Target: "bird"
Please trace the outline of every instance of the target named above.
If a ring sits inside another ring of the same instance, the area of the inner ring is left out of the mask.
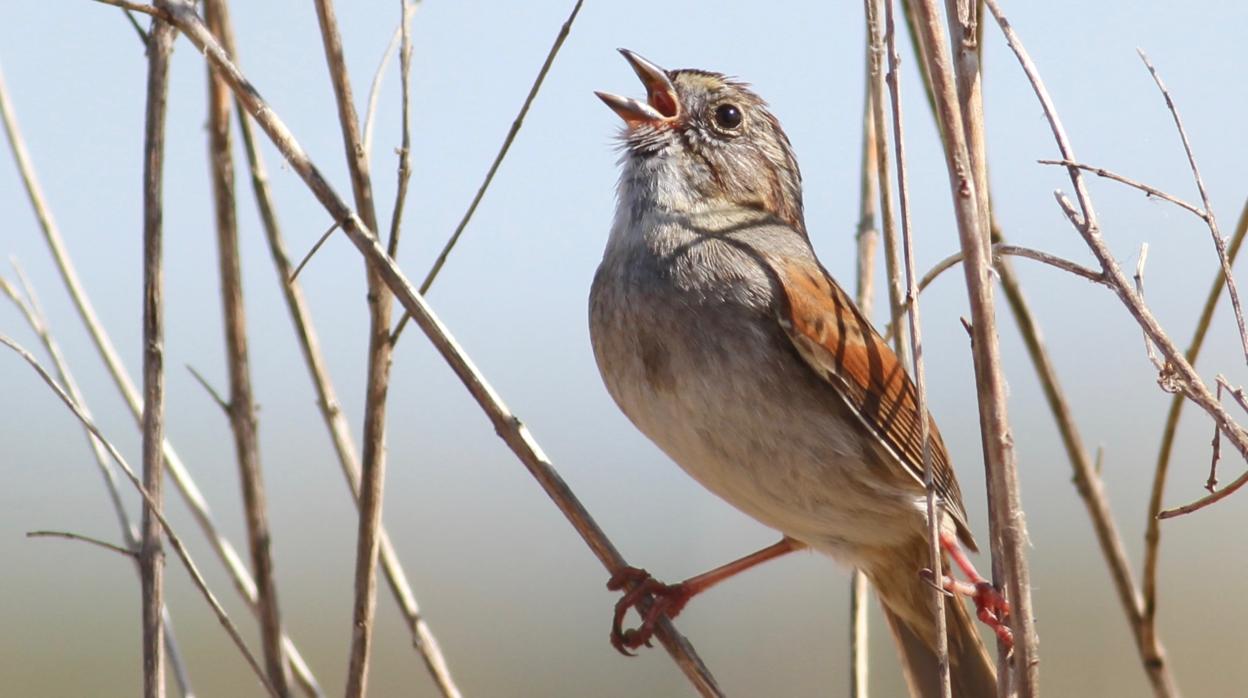
[[[614,219],[589,295],[589,328],[594,357],[608,392],[627,418],[698,483],[749,516],[782,534],[780,542],[680,584],[663,584],[638,567],[613,573],[607,588],[623,593],[615,607],[611,640],[626,655],[648,643],[659,617],[673,618],[694,595],[756,564],[802,548],[824,553],[865,573],[882,604],[912,696],[940,696],[927,519],[923,451],[915,386],[898,357],[816,257],[804,221],[801,174],[790,141],[768,106],[746,83],[719,73],[697,69],[666,70],[633,52],[619,49],[646,89],[645,100],[595,92],[624,121],[619,138],[621,168]],[[1009,647],[1008,603],[1000,591],[976,572],[965,551],[977,551],[958,483],[939,430],[929,414],[931,464],[940,513],[939,535],[944,571],[957,564],[969,581],[941,575],[940,587],[973,598],[978,616]],[[996,696],[996,671],[966,606],[957,597],[945,606],[952,695],[969,698]],[[643,617],[636,628],[622,628],[630,609]]]

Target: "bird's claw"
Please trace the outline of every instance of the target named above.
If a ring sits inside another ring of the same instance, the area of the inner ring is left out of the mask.
[[[652,646],[650,641],[658,622],[665,617],[671,620],[681,611],[691,596],[684,584],[667,585],[656,580],[644,569],[633,567],[624,567],[612,575],[607,584],[608,591],[625,591],[615,606],[610,640],[615,649],[626,656],[636,656],[633,651],[643,646]],[[625,629],[623,625],[625,616],[631,608],[636,608],[642,620],[638,627]]]
[[[994,631],[1002,645],[1009,651],[1013,649],[1013,635],[1005,620],[1009,615],[1010,611],[1009,604],[1002,593],[988,581],[981,581],[974,585],[974,592],[970,595],[977,609],[977,617]]]

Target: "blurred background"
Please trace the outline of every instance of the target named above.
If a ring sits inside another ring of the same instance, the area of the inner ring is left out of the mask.
[[[858,3],[588,1],[498,176],[428,299],[629,561],[673,582],[774,541],[775,535],[706,493],[631,427],[601,386],[586,336],[586,296],[613,214],[617,119],[590,91],[642,94],[615,47],[628,47],[666,67],[701,67],[741,76],[772,104],[804,167],[808,228],[828,270],[852,287],[864,63],[862,10]],[[612,604],[604,570],[510,452],[419,331],[411,327],[398,346],[392,383],[385,520],[429,622],[466,696],[688,695],[687,682],[659,648],[624,660],[607,643]],[[0,363],[0,694],[30,696],[134,696],[140,684],[139,589],[132,565],[81,544],[24,538],[25,531],[52,527],[118,541],[115,520],[78,424],[17,356],[3,352]],[[1248,25],[1248,5],[1232,1],[1101,3],[1003,3],[1054,96],[1081,159],[1199,201],[1168,111],[1134,49],[1146,49],[1178,101],[1225,233],[1232,231],[1246,192],[1242,27]],[[91,297],[132,373],[140,369],[141,193],[145,53],[119,10],[88,2],[7,2],[0,6],[0,61],[43,186]],[[342,689],[350,635],[356,516],[314,401],[240,164],[239,212],[253,369],[281,608],[287,629],[330,695]],[[479,185],[572,1],[530,3],[425,3],[413,22],[413,177],[399,261],[410,277],[421,278]],[[1149,691],[1060,442],[1009,314],[1001,311],[1001,335],[1027,516],[1044,691],[1055,696],[1144,695]],[[192,365],[218,387],[226,385],[206,149],[204,60],[185,40],[178,40],[172,69],[165,192],[169,434],[234,544],[246,545],[234,452],[224,415],[182,367]],[[1020,259],[1016,263],[1089,448],[1103,447],[1103,474],[1138,580],[1147,496],[1169,395],[1158,389],[1136,325],[1109,291]],[[848,692],[847,570],[826,559],[799,554],[752,571],[691,604],[678,622],[730,695],[841,696]],[[1239,696],[1248,682],[1247,493],[1163,526],[1160,629],[1180,685],[1188,696]],[[986,27],[985,99],[995,211],[1009,240],[1091,264],[1091,256],[1053,202],[1052,189],[1070,187],[1064,171],[1035,163],[1058,155],[1040,108],[995,25]],[[233,3],[241,65],[340,192],[349,191],[332,94],[311,2]],[[1092,182],[1107,241],[1128,269],[1148,242],[1147,299],[1173,338],[1185,347],[1217,265],[1206,227],[1192,215],[1112,183]],[[0,164],[0,250],[23,263],[103,431],[137,464],[139,435],[67,299],[6,151]],[[930,400],[962,480],[974,528],[985,541],[987,528],[971,359],[959,316],[969,314],[960,272],[938,280],[922,301]],[[357,430],[362,413],[366,318],[362,259],[344,237],[336,234],[301,274],[341,399]],[[920,270],[958,248],[943,162],[907,43],[902,68]],[[193,685],[202,696],[260,695],[255,680],[175,560],[168,564],[169,603]],[[436,695],[383,587],[371,680],[372,695]],[[339,17],[359,103],[400,14],[398,2],[341,3]],[[292,255],[301,256],[330,223],[319,205],[266,142],[270,174]],[[1209,467],[1211,425],[1190,408],[1180,428],[1166,504],[1198,498]],[[388,220],[399,135],[397,63],[382,92],[372,163],[381,216]],[[212,584],[255,648],[256,628],[171,486],[168,510]],[[1199,368],[1241,384],[1248,379],[1231,314],[1221,307]],[[902,694],[892,646],[872,604],[872,688],[880,697]],[[0,304],[0,331],[35,349],[38,344],[10,304]],[[1222,480],[1238,476],[1245,464],[1227,449]]]

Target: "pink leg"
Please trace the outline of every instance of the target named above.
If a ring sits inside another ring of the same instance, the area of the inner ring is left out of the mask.
[[[940,539],[942,548],[947,552],[954,563],[970,582],[960,582],[947,575],[942,581],[942,587],[953,593],[970,597],[976,605],[977,617],[991,628],[1005,647],[1010,650],[1013,645],[1013,636],[1011,631],[1004,621],[1009,614],[1009,604],[1001,593],[987,580],[979,574],[954,536],[943,532]]]
[[[606,585],[609,591],[627,590],[615,606],[611,637],[612,645],[622,654],[633,656],[632,650],[651,645],[650,639],[660,618],[675,618],[692,597],[728,578],[767,561],[805,547],[802,542],[786,537],[775,544],[677,584],[669,585],[656,581],[645,569],[626,567],[613,574]],[[623,629],[623,620],[630,608],[637,607],[647,595],[653,597],[650,606],[642,615],[642,622],[637,628]]]

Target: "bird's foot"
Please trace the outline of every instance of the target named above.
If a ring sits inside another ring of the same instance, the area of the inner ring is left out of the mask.
[[[945,534],[941,536],[941,545],[970,582],[960,582],[949,576],[944,576],[942,588],[953,593],[969,597],[976,605],[976,614],[980,621],[991,628],[1007,651],[1013,649],[1013,634],[1006,622],[1010,612],[1010,606],[1003,594],[989,581],[980,575],[953,536]]]
[[[625,567],[611,576],[607,584],[609,591],[624,591],[623,596],[616,603],[610,639],[616,650],[627,656],[635,656],[633,651],[643,646],[651,646],[651,638],[660,619],[665,617],[669,619],[676,617],[696,592],[684,583],[668,585],[656,580],[644,569],[633,567]],[[635,628],[623,628],[624,619],[631,608],[636,608],[641,618],[641,623]]]

